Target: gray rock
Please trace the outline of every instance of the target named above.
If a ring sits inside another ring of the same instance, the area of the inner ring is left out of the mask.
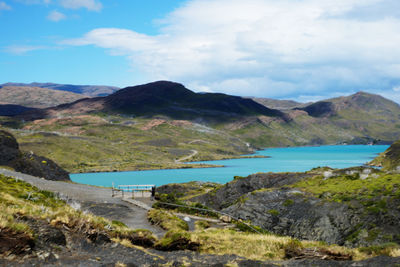
[[[11,167],[17,171],[39,177],[42,177],[49,180],[64,181],[70,181],[69,174],[65,170],[60,167],[54,162],[47,158],[35,155],[32,153],[23,153],[19,150],[19,146],[15,138],[9,133],[5,131],[0,130],[0,165],[7,166]]]
[[[258,189],[278,187],[294,183],[306,177],[309,177],[313,175],[306,173],[262,173],[258,174],[253,174],[246,177],[238,177],[234,180],[217,189],[205,194],[191,199],[191,201],[199,202],[207,206],[217,209],[225,208],[233,204],[243,195]]]

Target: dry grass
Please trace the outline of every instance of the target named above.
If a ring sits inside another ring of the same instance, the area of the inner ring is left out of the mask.
[[[152,238],[152,233],[144,230],[133,230],[118,222],[114,221],[112,222],[104,218],[85,213],[75,209],[68,205],[63,201],[56,198],[51,192],[43,191],[24,182],[16,180],[13,178],[0,175],[0,211],[0,228],[9,228],[23,233],[32,234],[28,226],[22,223],[18,223],[15,218],[23,216],[49,221],[53,226],[66,226],[72,231],[86,232],[90,233],[97,232],[101,232],[105,233],[111,237],[118,237],[122,239],[134,236]]]
[[[394,248],[396,249],[392,249],[389,253],[389,256],[394,257],[400,257],[400,249],[398,248]]]
[[[361,260],[372,256],[370,256],[355,249],[347,248],[334,245],[326,245],[320,242],[310,241],[297,241],[290,237],[284,237],[268,234],[257,234],[238,232],[234,230],[220,229],[211,228],[203,231],[198,231],[191,233],[191,240],[201,243],[200,252],[220,255],[229,254],[233,254],[254,260],[281,260],[285,258],[285,248],[291,245],[294,241],[304,248],[322,248],[332,252],[344,254],[352,256],[354,260]]]

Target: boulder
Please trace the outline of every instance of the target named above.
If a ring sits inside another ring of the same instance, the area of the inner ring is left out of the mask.
[[[0,165],[10,167],[17,171],[34,176],[38,177],[42,177],[48,180],[63,181],[70,181],[69,174],[63,169],[54,162],[46,157],[38,156],[32,153],[24,153],[19,150],[19,146],[14,136],[6,131],[0,130]]]

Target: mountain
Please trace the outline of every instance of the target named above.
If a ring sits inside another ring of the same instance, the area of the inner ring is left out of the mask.
[[[73,102],[79,99],[86,98],[87,96],[70,92],[50,89],[38,87],[22,86],[11,86],[7,85],[0,88],[0,104],[7,104],[18,105],[26,107],[35,108],[43,108],[55,106],[66,103]]]
[[[283,110],[291,120],[284,122],[271,120],[271,118],[261,117],[248,119],[239,123],[229,123],[224,126],[225,129],[239,135],[250,144],[260,147],[279,146],[319,145],[328,144],[343,144],[392,143],[400,138],[400,106],[396,103],[380,96],[363,92],[359,92],[353,95],[323,100],[289,110]]]
[[[268,98],[259,98],[253,97],[251,99],[258,103],[267,107],[270,108],[281,110],[287,110],[299,107],[302,107],[308,104],[306,103],[302,103],[291,100],[283,100]]]
[[[166,81],[160,81],[152,83],[125,88],[105,97],[99,97],[79,100],[73,103],[63,105],[41,111],[34,116],[35,118],[56,116],[58,114],[71,114],[101,112],[113,114],[128,114],[138,116],[154,116],[158,115],[167,116],[174,119],[177,119],[219,121],[229,119],[235,119],[238,117],[260,115],[272,117],[277,117],[283,120],[287,119],[285,114],[278,110],[270,109],[250,99],[246,99],[241,97],[215,93],[195,93],[186,88],[182,84]]]
[[[382,153],[376,158],[371,162],[372,165],[381,166],[383,170],[391,170],[400,171],[400,140],[391,145],[387,150]]]
[[[45,83],[40,83],[34,82],[29,84],[23,83],[7,83],[0,85],[0,87],[10,86],[27,87],[37,87],[50,89],[54,90],[65,91],[76,93],[91,97],[101,96],[105,96],[110,94],[120,89],[120,88],[114,86],[94,85],[75,85],[67,84]]]
[[[347,117],[360,117],[360,113],[361,111],[363,116],[372,116],[372,118],[380,116],[385,117],[395,115],[398,119],[400,116],[400,105],[381,96],[360,91],[355,94],[345,97],[334,98],[313,103],[304,107],[296,108],[297,109],[306,111],[310,116],[317,117],[330,117],[334,116]]]

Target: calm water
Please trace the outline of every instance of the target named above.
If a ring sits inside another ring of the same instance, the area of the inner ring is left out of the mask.
[[[209,181],[221,183],[225,183],[233,179],[234,176],[245,176],[259,172],[288,172],[306,171],[319,166],[329,166],[335,168],[343,168],[362,165],[374,158],[377,154],[386,150],[389,146],[379,145],[374,146],[360,145],[350,145],[346,146],[330,146],[308,147],[273,148],[259,151],[255,154],[269,156],[272,158],[237,159],[216,161],[205,161],[199,163],[205,163],[223,165],[227,167],[215,168],[160,170],[139,171],[100,173],[71,174],[71,178],[74,182],[102,186],[111,186],[113,181],[116,185],[131,184],[154,184],[158,186],[170,183],[179,183],[191,181]]]

